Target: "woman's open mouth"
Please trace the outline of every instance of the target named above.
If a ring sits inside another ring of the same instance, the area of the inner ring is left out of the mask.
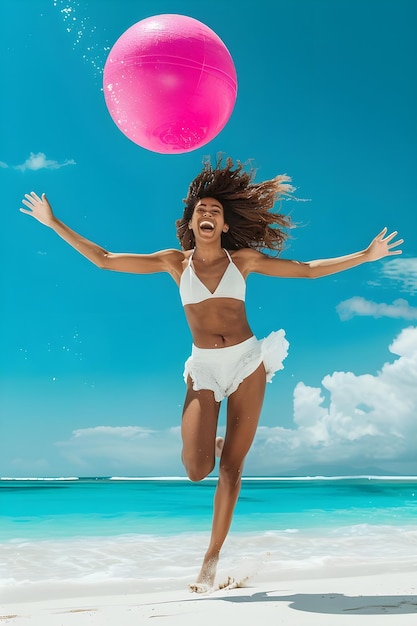
[[[201,223],[200,221],[199,228],[202,230],[206,232],[210,232],[214,230],[215,226],[212,222],[207,220],[203,220]]]

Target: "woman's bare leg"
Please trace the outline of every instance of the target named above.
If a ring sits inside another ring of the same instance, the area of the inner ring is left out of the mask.
[[[193,481],[198,481],[203,479],[213,470],[215,461],[215,442],[220,404],[215,401],[213,392],[209,390],[194,391],[191,380],[188,380],[182,419],[182,439],[183,443],[182,460],[188,476]]]
[[[244,461],[254,439],[264,398],[266,379],[264,367],[262,363],[255,372],[242,382],[236,391],[228,399],[226,434],[219,466],[219,477],[214,499],[214,507],[211,538],[196,584],[192,588],[197,592],[213,585],[220,551],[227,536],[230,527],[235,506],[239,495]]]

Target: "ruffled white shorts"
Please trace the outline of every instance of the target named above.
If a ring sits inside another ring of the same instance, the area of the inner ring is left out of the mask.
[[[254,336],[239,344],[228,347],[216,349],[202,349],[193,345],[191,355],[185,363],[184,378],[186,383],[189,375],[195,391],[207,389],[214,391],[215,400],[219,402],[233,393],[243,381],[263,363],[265,368],[267,382],[271,382],[276,371],[283,369],[283,361],[287,355],[289,344],[285,337],[285,333],[283,329],[273,332],[263,339],[259,340]]]

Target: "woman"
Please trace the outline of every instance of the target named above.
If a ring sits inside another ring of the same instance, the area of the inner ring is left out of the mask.
[[[386,228],[362,251],[340,257],[306,262],[293,261],[265,255],[260,249],[281,250],[288,235],[283,229],[292,227],[289,217],[271,211],[278,198],[292,193],[289,177],[283,176],[255,184],[253,170],[247,172],[239,161],[236,165],[228,158],[224,166],[221,157],[214,166],[208,161],[188,189],[183,218],[177,221],[177,233],[182,250],[172,249],[149,254],[111,253],[74,232],[54,216],[45,194],[40,198],[33,192],[25,196],[23,213],[30,215],[53,230],[80,253],[102,269],[141,274],[167,271],[177,283],[193,340],[192,354],[186,363],[184,375],[187,387],[182,419],[182,460],[189,478],[194,481],[202,480],[213,470],[216,452],[220,457],[219,476],[215,494],[211,537],[197,581],[191,588],[198,592],[213,586],[220,551],[229,530],[240,489],[243,465],[255,435],[263,401],[266,383],[281,366],[289,346],[281,329],[260,342],[254,337],[247,320],[245,310],[245,279],[252,272],[274,277],[315,278],[332,274],[391,255],[402,254],[397,248],[403,240],[394,241],[396,231],[387,236]],[[215,440],[220,402],[227,397],[227,426],[224,440]]]

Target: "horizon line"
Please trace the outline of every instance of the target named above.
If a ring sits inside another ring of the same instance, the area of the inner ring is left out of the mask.
[[[397,480],[417,480],[417,475],[389,475],[359,474],[357,475],[302,475],[296,476],[248,476],[242,477],[242,482],[247,481],[280,481],[325,480],[350,480],[354,479]],[[188,477],[184,476],[89,476],[31,477],[9,477],[0,477],[0,481],[80,481],[93,480],[130,481],[178,481],[191,482]],[[219,476],[205,477],[201,482],[208,481],[217,481]]]

